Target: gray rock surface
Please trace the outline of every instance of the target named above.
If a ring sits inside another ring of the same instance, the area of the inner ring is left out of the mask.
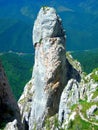
[[[66,37],[63,29],[61,20],[54,9],[49,7],[42,7],[40,11],[34,24],[33,35],[33,44],[35,48],[35,62],[33,70],[32,78],[26,85],[23,93],[18,101],[18,105],[14,98],[4,71],[0,61],[0,130],[3,123],[5,124],[4,130],[34,130],[32,129],[41,130],[46,130],[48,125],[45,125],[45,120],[48,118],[50,122],[50,130],[58,130],[58,128],[64,129],[68,128],[68,125],[74,125],[76,116],[86,122],[91,126],[98,125],[98,115],[95,113],[98,113],[98,69],[87,75],[85,75],[82,71],[80,63],[73,59],[70,53],[66,53],[65,48],[65,43]],[[56,123],[55,119],[59,118],[60,123],[58,127]],[[18,107],[19,104],[19,109]],[[20,107],[20,112],[19,110]],[[22,120],[21,118],[22,115]]]
[[[7,123],[7,124],[4,129],[5,130],[20,130],[18,128],[18,124],[16,118],[14,121]]]
[[[27,130],[29,126],[29,119],[31,108],[32,102],[32,98],[34,93],[34,89],[33,80],[32,78],[26,85],[24,88],[24,90],[18,102],[19,108],[20,108],[20,112],[22,116],[22,123],[24,124],[24,128]]]
[[[33,69],[33,72],[31,80],[27,83],[24,89],[24,91],[18,102],[20,109],[20,110],[22,117],[22,122],[24,125],[24,129],[27,130],[33,130],[34,128],[37,130],[42,130],[46,129],[45,122],[48,116],[50,122],[52,123],[49,124],[54,125],[50,127],[54,129],[55,125],[53,123],[53,119],[55,119],[55,113],[58,117],[58,118],[62,125],[60,127],[67,128],[69,127],[67,127],[70,122],[71,121],[75,120],[75,117],[78,116],[83,120],[92,124],[96,124],[96,122],[92,122],[87,119],[82,115],[86,115],[86,110],[82,112],[83,106],[84,108],[84,103],[87,103],[90,107],[92,102],[96,103],[98,99],[96,95],[97,95],[98,82],[97,82],[91,77],[95,74],[92,73],[86,76],[82,71],[80,63],[76,60],[74,60],[70,54],[71,53],[66,53],[65,48],[65,43],[66,37],[63,29],[61,20],[54,9],[49,7],[42,7],[40,11],[34,24],[33,33],[33,44],[35,48],[35,61]],[[98,119],[97,114],[95,117],[96,121]],[[93,108],[88,110],[91,112]],[[74,106],[74,109],[71,108]],[[96,76],[98,73],[97,71]]]
[[[93,74],[94,76],[94,72],[91,73],[86,76],[84,75],[80,83],[80,89],[81,87],[80,91],[80,95],[81,99],[83,99],[88,98],[86,99],[87,101],[88,102],[97,102],[98,100],[98,99],[97,95],[94,95],[94,93],[97,93],[98,86],[98,82],[95,81],[92,77]]]
[[[20,108],[20,111],[22,115],[22,123],[24,123],[25,130],[26,129],[32,130],[36,125],[36,129],[43,129],[45,121],[45,119],[53,116],[58,113],[61,94],[67,83],[71,78],[73,78],[71,87],[74,86],[76,92],[77,87],[76,82],[76,78],[79,82],[81,78],[80,74],[81,73],[81,66],[80,68],[79,63],[74,61],[74,66],[73,64],[73,60],[71,56],[72,55],[67,55],[67,59],[65,53],[66,53],[65,48],[65,43],[66,37],[63,29],[61,20],[54,9],[49,7],[42,7],[40,11],[34,24],[33,33],[33,44],[35,48],[35,62],[34,64],[32,77],[30,81],[27,84],[24,89],[24,91],[18,103]],[[79,95],[77,94],[74,96],[74,92],[73,94],[73,98],[72,96],[68,102],[72,102],[74,97],[77,96]],[[79,97],[75,97],[77,98],[75,102],[72,103],[76,103]],[[69,88],[73,91],[74,91],[73,88]],[[69,110],[70,112],[69,107],[67,113]],[[77,70],[75,69],[78,68]],[[63,108],[66,109],[68,108]]]
[[[71,115],[71,106],[78,103],[80,98],[79,83],[74,79],[70,79],[72,80],[69,80],[67,85],[64,89],[61,96],[59,108],[59,117],[58,117],[60,122],[63,123],[64,119],[66,122],[69,118],[70,113]]]
[[[59,118],[58,118],[61,123],[63,128],[67,128],[69,123],[70,123],[70,118],[72,122],[73,118],[75,121],[75,116],[77,116],[77,115],[81,117],[81,119],[85,121],[98,126],[97,120],[98,102],[97,103],[98,97],[98,82],[93,78],[95,77],[94,72],[91,73],[87,75],[84,75],[84,73],[81,74],[81,78],[80,82],[74,79],[69,80],[67,85],[65,87],[62,93],[60,101],[59,110]],[[75,65],[73,61],[71,61],[70,63],[70,59],[68,57],[70,64],[71,62]],[[73,77],[73,73],[70,74],[72,74],[71,76]],[[84,115],[87,115],[85,118]],[[75,72],[74,75],[75,77]],[[77,75],[76,78],[77,80]],[[74,112],[74,117],[73,115]],[[89,106],[89,110],[88,108]],[[85,108],[85,112],[84,110]],[[77,70],[78,72],[78,69]]]
[[[60,37],[64,37],[65,35],[64,31],[62,27],[61,19],[59,17],[56,13],[55,9],[54,8],[46,7],[42,7],[41,10],[40,10],[36,20],[34,24],[33,33],[33,44],[35,45],[37,43],[41,42],[42,39],[47,38]]]
[[[20,129],[22,128],[21,126],[21,119],[19,109],[16,101],[13,95],[8,82],[6,75],[2,66],[1,61],[0,64],[0,125],[2,125],[2,123],[6,123],[11,122],[15,119],[17,120],[18,124],[17,123],[18,129],[22,130]]]
[[[94,112],[98,110],[98,106],[96,105],[92,105],[86,112],[87,118],[89,118],[94,115]]]
[[[46,117],[52,116],[58,112],[60,96],[63,89],[66,84],[66,67],[65,48],[65,37],[60,18],[57,15],[54,9],[53,8],[45,7],[45,9],[41,8],[36,21],[35,22],[33,32],[33,41],[34,45],[36,42],[35,51],[35,62],[33,70],[33,74],[32,78],[34,79],[33,85],[34,83],[34,92],[32,104],[30,117],[29,124],[30,130],[31,130],[34,128],[34,124],[36,124],[37,129],[38,129],[42,128]]]

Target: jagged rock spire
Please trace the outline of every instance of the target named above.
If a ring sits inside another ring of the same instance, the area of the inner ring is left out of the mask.
[[[50,7],[42,7],[39,12],[36,20],[34,24],[33,33],[33,44],[35,48],[35,61],[33,69],[33,72],[31,80],[27,83],[24,89],[24,91],[19,101],[19,105],[22,116],[22,122],[23,122],[25,126],[25,130],[33,130],[36,126],[36,130],[40,130],[40,129],[44,130],[44,124],[47,117],[49,118],[50,117],[55,115],[59,111],[59,107],[61,94],[67,83],[69,79],[73,78],[76,79],[80,80],[80,76],[78,72],[70,63],[66,57],[65,52],[66,54],[65,43],[66,38],[65,34],[60,17],[57,15],[55,9]]]
[[[63,29],[61,20],[57,14],[56,13],[55,9],[48,7],[42,7],[40,11],[34,24],[33,35],[33,43],[35,47],[35,62],[33,71],[33,75],[32,77],[34,80],[33,85],[34,83],[34,93],[32,105],[31,109],[31,113],[29,123],[30,130],[34,127],[34,124],[37,124],[37,129],[39,129],[43,127],[44,121],[45,120],[47,116],[52,116],[58,112],[60,96],[63,89],[66,83],[66,71],[65,67],[66,63],[65,52],[65,34]]]

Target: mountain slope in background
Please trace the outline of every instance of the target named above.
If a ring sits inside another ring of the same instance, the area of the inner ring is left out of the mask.
[[[32,69],[34,62],[33,56],[34,57],[32,54],[24,54],[18,53],[20,54],[10,53],[5,53],[0,55],[0,59],[1,59],[5,70],[10,84],[12,88],[14,94],[17,100],[18,100],[20,96],[23,91],[23,89],[27,81],[30,80],[32,73]],[[93,50],[95,51],[85,51],[71,52],[71,53],[74,58],[75,59],[79,61],[80,61],[81,64],[84,72],[89,73],[91,73],[92,70],[96,68],[98,68],[98,50]]]
[[[87,73],[87,74],[91,73],[94,68],[98,68],[98,49],[95,49],[91,51],[90,50],[86,51],[76,51],[71,53],[73,57],[79,61],[81,63],[83,71]]]
[[[19,51],[22,52],[32,52],[32,42],[31,38],[29,34],[31,34],[31,26],[21,21],[10,19],[4,19],[0,20],[0,25],[1,23],[0,29],[1,27],[0,32],[0,51],[2,52],[6,52],[10,50],[17,52]]]
[[[32,37],[31,32],[34,21],[38,11],[40,7],[45,5],[55,7],[55,8],[61,17],[63,21],[63,24],[68,33],[67,34],[68,38],[67,39],[67,50],[83,50],[87,49],[98,48],[98,37],[97,39],[98,31],[98,1],[96,0],[77,0],[79,1],[71,0],[70,1],[66,0],[58,1],[60,0],[55,1],[51,0],[42,1],[42,0],[35,2],[31,0],[27,1],[28,0],[8,0],[10,1],[4,0],[0,0],[0,47],[0,51],[2,52],[11,50],[21,52],[32,52]]]
[[[11,86],[16,99],[18,100],[20,96],[27,81],[31,78],[33,65],[34,61],[33,56],[32,54],[23,54],[19,53],[21,54],[13,53],[5,53],[0,55],[0,59],[2,60],[2,63],[6,72],[6,74],[8,78],[9,82]]]

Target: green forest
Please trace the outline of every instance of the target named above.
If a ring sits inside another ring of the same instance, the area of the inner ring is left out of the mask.
[[[34,60],[33,62],[33,56],[34,58],[33,54],[20,54],[10,53],[7,53],[0,55],[0,58],[2,62],[4,68],[7,76],[8,78],[9,83],[16,98],[18,100],[20,96],[23,91],[23,89],[25,85],[30,79],[32,74],[33,64]]]
[[[30,79],[32,75],[33,66],[34,62],[34,54],[11,53],[4,53],[2,54],[1,52],[0,57],[0,58],[2,62],[4,68],[7,76],[8,78],[9,83],[16,98],[16,100],[18,100],[20,96],[23,91],[25,85]],[[71,52],[72,55],[74,59],[78,60],[81,63],[83,71],[87,73],[87,74],[91,72],[92,72],[93,69],[98,68],[98,51],[97,49],[93,51],[79,51]]]
[[[87,74],[92,72],[94,68],[98,68],[98,49],[94,49],[94,50],[89,51],[91,50],[85,51],[76,51],[71,53],[73,57],[74,58],[78,60],[81,64],[82,66],[82,70],[87,73]]]

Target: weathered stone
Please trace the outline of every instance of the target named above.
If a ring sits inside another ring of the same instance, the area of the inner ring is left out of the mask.
[[[41,42],[42,39],[47,38],[60,37],[64,37],[65,35],[64,31],[62,27],[61,19],[59,17],[56,13],[55,9],[48,7],[42,7],[41,10],[40,10],[36,20],[34,24],[33,33],[33,43],[35,47],[35,44]]]
[[[18,129],[22,130],[20,129],[22,129],[21,124],[21,119],[19,109],[16,101],[13,95],[11,90],[7,79],[3,68],[1,64],[1,61],[0,63],[0,126],[2,123],[6,123],[11,122],[15,119],[16,119],[18,123],[17,126],[18,124]]]
[[[96,105],[92,105],[86,112],[87,118],[89,118],[94,115],[94,113],[97,109],[98,111],[98,106]]]
[[[92,99],[92,102],[98,102],[98,95],[96,98]]]
[[[98,122],[98,115],[96,115],[95,118]]]
[[[69,80],[69,81],[67,85],[64,89],[61,96],[59,108],[59,120],[62,124],[65,119],[66,122],[69,118],[69,116],[71,112],[71,106],[78,103],[80,98],[79,85],[77,81],[73,79]]]
[[[95,102],[93,101],[97,102],[98,98],[97,100],[97,95],[94,95],[95,92],[97,92],[98,85],[98,81],[97,83],[96,81],[92,79],[91,75],[93,74],[93,72],[89,74],[85,76],[86,75],[83,76],[81,81],[80,84],[80,89],[81,87],[80,91],[80,95],[81,99],[85,99],[86,97],[87,102]]]
[[[83,107],[81,102],[85,101],[89,103],[92,102],[96,103],[98,99],[97,98],[96,93],[98,85],[98,82],[96,82],[91,78],[93,74],[90,74],[86,76],[82,71],[80,63],[73,59],[69,52],[68,54],[67,52],[65,56],[65,34],[63,29],[61,20],[54,9],[49,7],[42,7],[40,11],[34,24],[33,35],[33,44],[35,48],[35,63],[33,68],[33,72],[31,80],[27,83],[24,89],[24,91],[18,103],[19,103],[20,111],[22,115],[22,122],[24,125],[25,130],[33,130],[33,128],[37,130],[46,130],[45,121],[47,117],[51,120],[51,129],[57,130],[53,128],[55,128],[54,121],[52,122],[55,116],[55,114],[58,115],[58,118],[61,123],[60,127],[66,129],[70,121],[75,120],[75,116],[79,115],[81,119],[85,121],[90,123],[83,115],[82,111]],[[74,110],[72,110],[73,105],[76,105],[75,106]],[[93,108],[89,109],[90,113],[92,113],[91,112]],[[97,118],[95,115],[95,119],[97,120]]]
[[[36,42],[35,51],[35,62],[33,70],[33,74],[32,78],[34,79],[33,85],[34,83],[35,89],[32,104],[31,112],[30,117],[30,122],[29,124],[30,130],[33,129],[35,123],[38,130],[39,129],[43,127],[44,121],[45,120],[47,116],[52,116],[58,112],[60,97],[61,93],[63,89],[66,84],[66,67],[65,48],[65,38],[60,19],[53,8],[46,8],[45,6],[45,9],[41,8],[36,21],[35,21],[33,33],[33,41],[34,45]]]
[[[17,120],[13,120],[15,121],[10,122],[5,126],[4,130],[19,130],[18,127],[18,125]]]
[[[24,91],[21,96],[18,102],[19,108],[20,108],[20,112],[22,116],[22,123],[24,124],[24,128],[27,130],[29,127],[29,118],[31,109],[32,101],[33,94],[34,92],[33,79],[31,79],[26,85],[24,89]]]
[[[42,7],[40,11],[34,24],[33,33],[33,42],[35,49],[35,63],[33,69],[33,73],[31,81],[27,84],[21,97],[19,101],[19,105],[22,116],[22,121],[26,127],[29,127],[29,130],[32,130],[36,125],[36,129],[43,129],[45,119],[54,115],[59,112],[59,105],[61,94],[67,83],[72,77],[73,79],[72,84],[76,83],[75,79],[80,82],[81,78],[80,73],[82,73],[81,67],[78,65],[80,65],[76,60],[75,62],[71,56],[72,55],[67,55],[67,59],[65,53],[66,53],[65,48],[65,34],[63,29],[61,20],[54,9],[49,7]],[[66,107],[67,111],[66,115],[70,114],[70,109]],[[72,99],[70,98],[71,101],[67,101],[71,103],[73,101],[74,95],[74,93]],[[76,92],[75,85],[73,85],[75,90],[71,89],[71,90]],[[77,99],[75,100],[78,100],[78,96]],[[76,101],[77,102],[73,102],[74,103],[78,102]]]

